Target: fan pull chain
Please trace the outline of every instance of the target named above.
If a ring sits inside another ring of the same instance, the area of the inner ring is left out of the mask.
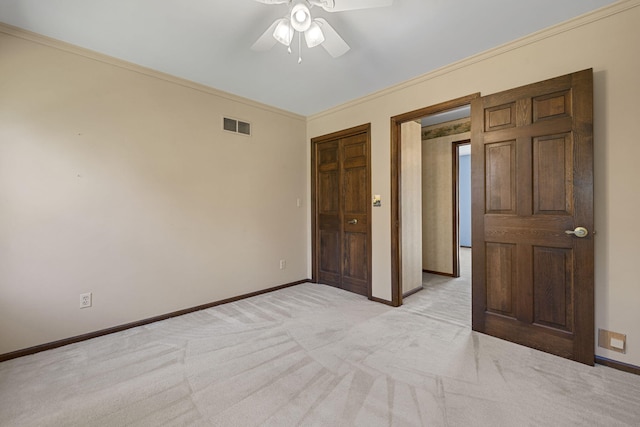
[[[298,32],[299,38],[298,36],[299,46],[299,53],[298,64],[301,64],[302,60],[301,55],[301,34],[302,33]]]

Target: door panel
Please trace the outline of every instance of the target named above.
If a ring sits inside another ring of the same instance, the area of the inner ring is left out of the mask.
[[[370,192],[366,184],[368,173],[367,144],[368,138],[367,134],[361,133],[340,140],[343,147],[343,171],[344,179],[343,183],[344,205],[344,252],[343,289],[367,296],[367,290],[369,263],[367,259],[368,247],[367,242],[368,238],[368,209],[370,205],[369,198]]]
[[[506,142],[494,143],[485,145],[486,166],[487,170],[486,177],[487,181],[486,192],[487,212],[496,213],[515,213],[516,192],[515,173],[515,141],[510,141]]]
[[[572,214],[573,194],[573,146],[570,134],[542,137],[533,138],[533,192],[534,214]]]
[[[347,232],[345,235],[345,259],[343,275],[343,289],[363,295],[367,295],[367,290],[368,268],[366,261],[367,246],[366,237],[363,233],[353,233]]]
[[[487,310],[491,312],[514,318],[513,286],[515,281],[513,276],[515,271],[513,267],[515,260],[515,245],[502,243],[487,243],[486,247],[487,293]]]
[[[340,219],[339,147],[337,141],[326,143],[318,147],[317,160],[317,187],[318,201],[317,206],[319,234],[321,253],[318,273],[320,280],[329,284],[339,284],[341,271],[340,242]]]
[[[314,196],[314,207],[313,280],[370,297],[371,246],[370,213],[370,166],[369,126],[367,125],[323,137],[313,138],[313,168],[312,189]]]
[[[593,234],[580,238],[564,232],[579,226],[592,230],[593,224],[592,70],[580,72],[477,99],[472,102],[473,254],[473,329],[482,332],[588,364],[594,364],[593,285]]]
[[[340,283],[341,266],[340,263],[340,239],[339,232],[324,230],[320,230],[320,246],[323,251],[320,255],[319,275],[322,281],[332,284],[336,284]]]
[[[366,181],[366,170],[363,166],[362,168],[344,168],[344,211],[346,215],[350,215],[366,214],[366,211],[368,203],[368,197],[365,198],[364,190],[359,183]]]
[[[572,281],[573,273],[573,253],[571,249],[540,247],[535,246],[533,251],[534,275],[533,279],[534,299],[534,323],[540,325],[573,332],[573,285]]]

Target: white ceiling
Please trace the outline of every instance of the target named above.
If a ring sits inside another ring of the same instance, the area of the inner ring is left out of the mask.
[[[428,72],[440,67],[614,2],[614,0],[395,0],[392,7],[330,13],[314,6],[312,16],[325,18],[352,48],[343,56],[333,60],[321,46],[309,50],[303,43],[302,64],[297,64],[297,42],[292,55],[287,54],[285,46],[278,44],[268,52],[253,52],[250,47],[272,22],[286,13],[287,5],[267,5],[249,0],[0,0],[0,21],[121,59],[306,116],[363,96]]]

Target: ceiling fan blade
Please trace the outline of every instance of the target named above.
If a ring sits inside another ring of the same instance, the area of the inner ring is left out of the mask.
[[[387,7],[393,5],[393,0],[318,0],[313,4],[317,4],[325,10],[329,12],[334,12],[381,7]],[[331,3],[335,4],[331,8]]]
[[[266,4],[280,4],[287,3],[290,1],[288,0],[255,0],[258,2]]]
[[[324,34],[325,40],[322,45],[332,57],[336,58],[346,53],[350,48],[348,45],[335,30],[325,19],[321,18],[317,18],[315,21],[319,23],[323,34]]]
[[[270,49],[276,44],[277,40],[273,36],[274,31],[276,27],[280,21],[280,19],[274,21],[272,25],[263,33],[251,47],[252,50],[257,51],[265,51]]]
[[[333,8],[335,5],[335,0],[308,0],[312,5],[317,6],[324,8],[327,10]]]

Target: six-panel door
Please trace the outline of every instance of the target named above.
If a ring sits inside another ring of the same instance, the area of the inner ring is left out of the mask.
[[[314,160],[315,216],[314,244],[314,279],[319,282],[364,295],[370,296],[371,247],[370,249],[370,155],[368,127],[349,130],[313,140]]]
[[[482,332],[588,364],[594,364],[593,287],[593,234],[582,238],[567,233],[580,226],[592,231],[593,223],[592,73],[591,69],[477,99],[472,104],[473,244],[473,329]]]

